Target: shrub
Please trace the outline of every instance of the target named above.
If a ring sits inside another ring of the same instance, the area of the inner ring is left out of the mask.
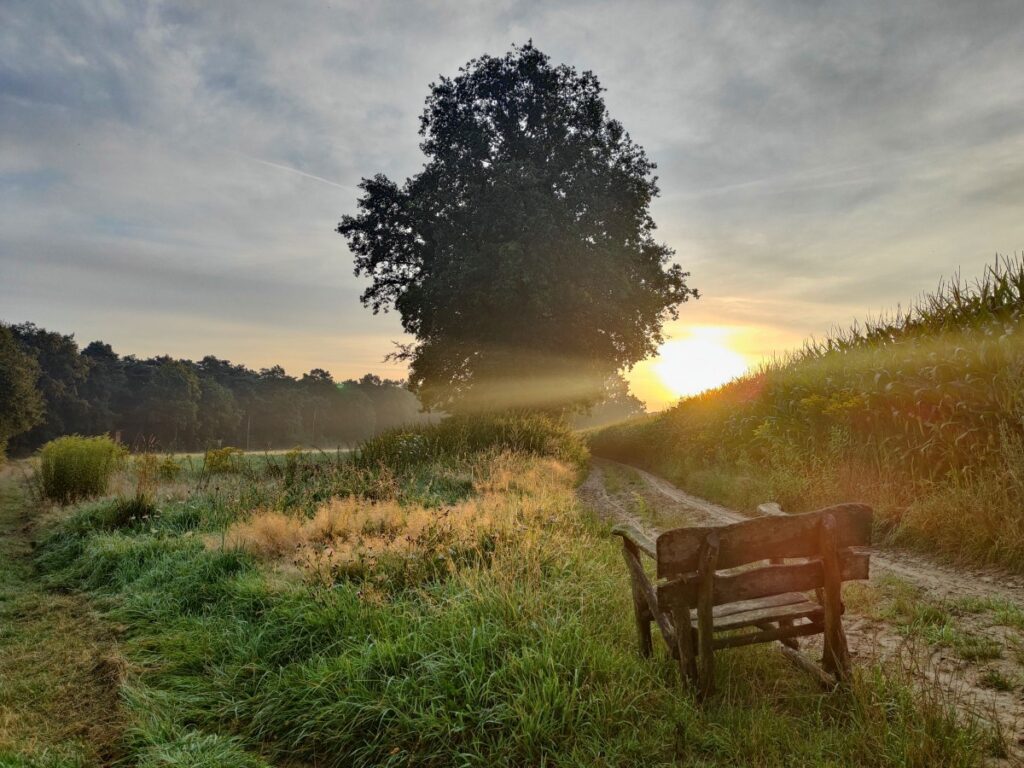
[[[124,448],[106,436],[84,437],[75,435],[59,438],[44,445],[40,451],[39,486],[44,497],[63,504],[100,495],[106,492],[110,478],[125,454]]]
[[[173,481],[181,474],[182,468],[176,459],[169,453],[160,461],[157,467],[159,478],[164,481]]]
[[[225,447],[223,448],[213,449],[207,450],[204,456],[204,468],[206,473],[213,474],[222,474],[231,473],[239,471],[240,466],[239,457],[243,452],[241,449],[233,447]]]

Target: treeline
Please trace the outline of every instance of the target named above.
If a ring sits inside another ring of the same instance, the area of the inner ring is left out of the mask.
[[[200,450],[223,444],[255,450],[303,445],[327,448],[352,445],[389,428],[437,419],[420,411],[419,400],[400,383],[368,374],[359,379],[336,382],[326,370],[314,369],[300,378],[289,376],[279,365],[257,371],[209,355],[196,362],[164,356],[145,359],[118,355],[109,344],[97,340],[80,349],[73,337],[25,323],[0,327],[5,341],[19,348],[7,350],[5,372],[0,373],[0,395],[8,421],[33,425],[26,430],[12,429],[7,451],[12,455],[28,453],[52,439],[67,434],[111,434],[132,448],[145,447],[162,450]]]

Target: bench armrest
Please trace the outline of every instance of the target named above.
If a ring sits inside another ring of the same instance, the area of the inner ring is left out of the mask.
[[[656,547],[655,540],[631,523],[623,523],[617,525],[612,528],[612,534],[619,536],[631,542],[641,551],[653,558],[656,557]]]

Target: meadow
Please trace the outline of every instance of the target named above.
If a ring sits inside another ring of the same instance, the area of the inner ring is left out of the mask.
[[[6,477],[2,542],[11,546],[29,529],[37,545],[12,549],[0,612],[16,630],[0,633],[0,667],[13,683],[1,696],[0,764],[19,766],[358,766],[847,765],[970,766],[1002,752],[998,739],[976,722],[956,719],[950,693],[914,687],[900,671],[860,662],[851,687],[826,694],[766,646],[729,653],[719,666],[719,695],[702,705],[680,688],[674,662],[661,650],[651,661],[638,658],[626,572],[607,525],[581,507],[574,490],[588,459],[579,437],[558,424],[538,418],[459,419],[377,437],[349,456],[306,453],[234,458],[216,467],[144,455],[124,458],[102,496],[58,506],[33,496]],[[60,600],[78,600],[81,625],[38,616],[33,606]],[[47,664],[39,648],[81,649],[79,662]],[[98,691],[56,685],[80,668]],[[97,701],[105,711],[102,730],[47,725],[64,721],[81,724],[97,717]],[[108,660],[98,672],[86,661],[99,655]]]
[[[594,453],[648,468],[702,496],[748,512],[766,500],[776,500],[788,511],[804,511],[838,501],[860,500],[874,505],[884,538],[962,561],[997,564],[1024,571],[1024,395],[1024,263],[1019,259],[999,259],[974,282],[951,280],[907,308],[831,336],[719,388],[682,401],[665,412],[598,431],[589,438]]]

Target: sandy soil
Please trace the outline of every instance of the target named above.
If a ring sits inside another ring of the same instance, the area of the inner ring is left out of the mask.
[[[954,611],[949,620],[960,631],[987,642],[1000,656],[968,661],[941,642],[928,642],[909,630],[905,622],[878,609],[848,610],[844,618],[853,660],[879,660],[886,665],[903,665],[925,685],[941,687],[967,716],[978,716],[993,724],[1004,734],[1012,764],[1024,764],[1024,636],[1018,619],[1024,608],[1024,578],[1004,572],[974,568],[956,568],[932,561],[919,554],[886,548],[872,552],[869,592],[882,605],[896,588],[937,606],[962,605],[974,601],[985,607],[970,611]],[[591,472],[577,492],[585,504],[610,520],[630,522],[653,536],[669,528],[683,526],[720,525],[747,519],[743,514],[688,494],[665,480],[640,469],[602,459],[594,459]],[[1000,677],[1013,685],[1010,690],[994,690],[991,678]],[[999,622],[1008,612],[1018,618],[1011,627]],[[809,654],[816,652],[813,643],[803,645]]]

